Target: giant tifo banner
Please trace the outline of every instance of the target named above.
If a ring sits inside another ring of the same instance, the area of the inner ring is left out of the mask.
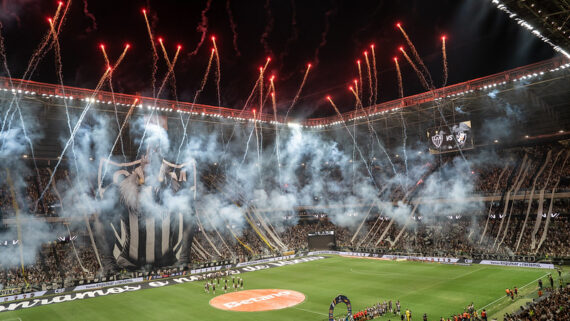
[[[107,213],[100,213],[101,218],[94,221],[95,237],[103,266],[137,267],[149,264],[162,266],[188,262],[194,233],[196,228],[193,222],[193,205],[196,195],[196,162],[177,164],[171,163],[161,157],[159,151],[149,152],[138,160],[126,163],[119,163],[106,159],[100,161],[98,175],[98,196],[103,203],[108,199],[118,199],[119,207],[110,209]],[[172,203],[187,204],[188,209],[174,211]]]
[[[428,129],[427,134],[428,142],[430,153],[435,154],[450,152],[459,150],[472,149],[473,147],[473,138],[472,134],[471,121],[465,121],[455,124],[447,124],[450,126],[444,125]]]

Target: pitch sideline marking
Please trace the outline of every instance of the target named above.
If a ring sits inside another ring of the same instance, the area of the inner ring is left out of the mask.
[[[23,320],[19,317],[17,317],[15,318],[4,319],[0,320],[1,321],[21,321]]]
[[[319,315],[328,316],[328,314],[324,314],[324,313],[317,312],[310,310],[305,309],[296,307],[292,307],[295,309],[300,310],[307,312],[308,312]]]
[[[478,309],[478,310],[482,310],[487,307],[492,305],[501,300],[505,298],[505,296],[502,296],[492,302]],[[519,289],[522,289],[535,282],[540,279],[541,279],[551,273],[547,273],[542,276],[524,285]]]

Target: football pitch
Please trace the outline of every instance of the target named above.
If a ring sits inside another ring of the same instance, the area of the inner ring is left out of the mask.
[[[430,263],[386,261],[333,256],[325,259],[241,274],[246,289],[282,289],[298,291],[305,295],[305,300],[300,304],[284,309],[261,312],[238,312],[219,310],[208,303],[216,295],[204,293],[204,281],[199,281],[157,288],[36,307],[10,312],[0,312],[0,321],[11,320],[40,320],[45,321],[90,320],[221,320],[225,321],[254,320],[327,320],[329,304],[339,294],[344,294],[350,299],[354,312],[381,301],[399,300],[403,311],[408,308],[413,312],[414,320],[420,320],[424,312],[428,314],[429,320],[438,320],[442,316],[446,317],[454,313],[463,312],[463,307],[473,302],[477,309],[485,307],[490,314],[501,313],[507,303],[504,289],[516,286],[524,293],[534,293],[537,286],[537,279],[546,276],[551,270],[480,265],[465,266]],[[335,310],[336,316],[346,312],[346,307],[340,303]],[[396,316],[390,315],[375,320],[396,320]],[[218,290],[217,295],[224,293]]]

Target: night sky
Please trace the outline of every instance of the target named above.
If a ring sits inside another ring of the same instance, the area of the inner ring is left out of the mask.
[[[406,43],[394,24],[400,21],[428,66],[436,85],[442,85],[441,35],[446,35],[449,66],[449,85],[554,57],[554,51],[485,0],[389,0],[372,1],[230,0],[229,7],[235,23],[238,54],[234,47],[226,0],[212,0],[207,14],[207,35],[196,55],[189,54],[197,47],[201,34],[197,29],[207,1],[138,1],[74,0],[60,35],[64,84],[92,89],[106,67],[99,46],[104,42],[112,62],[119,56],[127,42],[132,45],[123,63],[113,75],[115,91],[125,93],[151,96],[152,52],[141,9],[147,8],[155,37],[162,37],[171,57],[179,44],[184,46],[176,71],[178,98],[183,101],[191,101],[203,75],[212,45],[210,37],[215,34],[221,58],[222,106],[241,109],[259,74],[258,68],[265,63],[266,57],[272,58],[266,75],[275,74],[279,111],[285,113],[303,77],[307,63],[313,63],[306,85],[293,113],[300,117],[317,117],[335,114],[324,98],[329,93],[342,111],[351,110],[354,103],[346,85],[357,76],[356,59],[364,59],[362,52],[375,43],[379,80],[379,102],[397,98],[396,74],[392,58],[399,55],[403,74],[405,96],[424,91],[414,73],[396,48]],[[30,56],[48,30],[47,18],[54,15],[58,1],[3,0],[0,11],[9,67],[14,78],[21,77]],[[53,51],[46,56],[31,80],[57,83]],[[217,104],[213,72],[204,93],[198,103]],[[159,62],[159,82],[164,73],[166,64],[161,54]],[[173,98],[171,88],[161,98]]]

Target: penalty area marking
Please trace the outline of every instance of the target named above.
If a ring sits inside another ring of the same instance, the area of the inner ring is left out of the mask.
[[[22,319],[18,317],[14,318],[2,319],[0,321],[22,321]]]
[[[210,305],[221,310],[249,312],[276,310],[291,307],[303,302],[305,299],[305,294],[293,290],[275,289],[254,289],[256,290],[251,290],[232,292],[215,297],[209,301]]]

